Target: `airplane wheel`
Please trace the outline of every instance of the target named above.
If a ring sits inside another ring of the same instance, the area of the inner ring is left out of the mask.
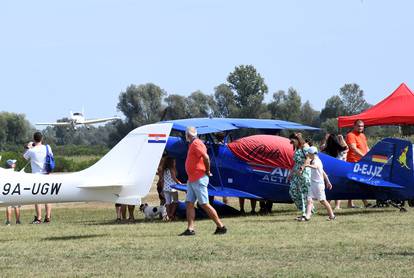
[[[414,207],[414,199],[410,199],[412,200],[408,200],[408,203],[409,207]]]

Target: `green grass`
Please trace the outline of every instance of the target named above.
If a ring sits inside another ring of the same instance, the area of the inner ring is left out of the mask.
[[[272,215],[225,218],[224,222],[230,231],[227,235],[213,236],[214,224],[208,220],[197,220],[197,235],[193,237],[180,237],[176,235],[185,229],[186,223],[182,221],[172,223],[156,222],[144,222],[142,214],[137,214],[138,220],[132,224],[115,224],[113,206],[96,207],[92,205],[62,207],[53,209],[53,222],[49,224],[34,225],[28,224],[33,214],[33,210],[23,210],[22,218],[24,222],[21,226],[0,227],[0,240],[1,276],[89,277],[94,276],[195,277],[279,277],[340,277],[412,277],[414,270],[413,261],[414,257],[413,210],[409,208],[408,213],[401,213],[394,209],[344,209],[337,213],[338,219],[333,222],[327,222],[323,211],[309,222],[301,223],[292,220],[297,215],[292,205],[276,205]]]

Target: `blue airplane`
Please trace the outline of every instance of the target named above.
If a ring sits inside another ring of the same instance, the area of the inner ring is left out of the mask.
[[[200,138],[205,141],[211,161],[211,171],[213,175],[210,179],[209,190],[209,195],[214,196],[248,198],[260,200],[268,200],[280,203],[290,203],[288,174],[292,164],[284,163],[278,163],[288,149],[292,150],[292,146],[287,138],[271,135],[252,136],[243,138],[239,140],[262,140],[269,143],[276,139],[276,144],[265,143],[267,149],[252,153],[252,149],[245,150],[250,154],[242,158],[243,149],[236,154],[232,145],[229,139],[232,131],[245,128],[258,129],[267,134],[274,134],[282,130],[319,130],[315,128],[290,122],[275,120],[204,118],[187,119],[166,121],[173,124],[173,131],[179,132],[179,136],[170,136],[166,148],[167,152],[176,159],[178,177],[185,182],[187,178],[184,167],[188,146],[183,133],[188,125],[196,127]],[[379,142],[357,163],[345,162],[322,153],[318,154],[333,185],[333,189],[326,191],[327,199],[332,200],[359,199],[373,199],[382,204],[390,204],[405,212],[403,205],[406,200],[411,207],[414,203],[413,148],[412,142],[394,138],[386,138]],[[224,133],[224,142],[217,142],[214,133]],[[185,185],[176,185],[177,190],[186,190]],[[257,163],[257,159],[262,157],[266,158],[263,163]]]

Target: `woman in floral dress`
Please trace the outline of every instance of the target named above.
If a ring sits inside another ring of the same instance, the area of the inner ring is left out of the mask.
[[[294,165],[290,175],[290,187],[289,192],[290,196],[298,209],[302,213],[296,220],[302,220],[306,214],[306,209],[307,195],[309,190],[310,184],[310,169],[304,167],[305,162],[307,158],[306,151],[309,147],[309,146],[303,139],[300,133],[296,133],[289,136],[290,141],[293,146],[294,150],[294,157],[293,155]]]

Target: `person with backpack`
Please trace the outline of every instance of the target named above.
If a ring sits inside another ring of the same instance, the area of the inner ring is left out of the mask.
[[[49,174],[53,170],[54,166],[53,153],[49,145],[42,145],[43,137],[40,132],[35,132],[33,136],[34,142],[28,143],[25,147],[26,150],[23,156],[26,160],[30,160],[32,172],[34,174]],[[42,213],[40,204],[35,204],[36,215],[33,220],[31,224],[42,224]],[[51,204],[45,204],[46,215],[43,222],[48,224],[51,220]]]

